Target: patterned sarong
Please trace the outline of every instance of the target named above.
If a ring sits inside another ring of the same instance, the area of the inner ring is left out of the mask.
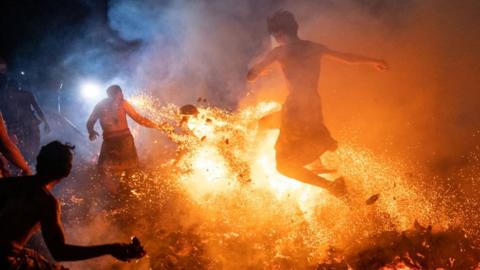
[[[138,158],[135,146],[133,137],[128,129],[124,131],[120,132],[106,136],[104,134],[104,140],[102,144],[101,151],[98,162],[99,169],[104,172],[119,172],[138,168]]]
[[[336,140],[332,138],[331,134],[324,124],[320,102],[313,102],[310,104],[295,104],[297,103],[287,101],[282,108],[281,115],[281,122],[280,133],[275,146],[277,153],[277,157],[288,160],[295,163],[306,165],[316,160],[327,150],[334,150],[337,145]]]

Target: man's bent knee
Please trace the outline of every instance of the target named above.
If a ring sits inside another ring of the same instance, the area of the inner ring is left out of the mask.
[[[275,129],[280,128],[281,124],[281,116],[280,112],[278,112],[262,117],[259,121],[259,128],[264,130],[267,129]]]

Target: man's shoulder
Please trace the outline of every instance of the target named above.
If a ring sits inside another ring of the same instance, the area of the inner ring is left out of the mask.
[[[29,199],[33,200],[37,204],[52,206],[56,206],[58,202],[54,195],[44,187],[33,182],[36,179],[32,179],[32,176],[24,176],[20,177],[11,177],[0,179],[0,191],[13,196],[18,196],[21,194],[28,194]]]
[[[15,186],[19,186],[19,187],[26,183],[27,183],[32,176],[19,176],[15,177],[7,177],[0,179],[0,189],[5,188],[9,188]]]
[[[124,108],[127,107],[131,107],[132,105],[127,99],[123,99],[122,102],[122,104]]]
[[[104,108],[110,105],[111,103],[109,99],[107,98],[105,98],[103,99],[97,103],[95,108],[100,109]]]
[[[303,41],[305,45],[313,49],[317,49],[318,51],[318,49],[323,50],[327,48],[325,45],[319,42],[317,42],[309,40],[305,40]]]
[[[56,197],[45,187],[40,186],[36,188],[34,193],[35,193],[36,198],[40,204],[48,209],[52,210],[57,208],[58,206],[58,201]]]

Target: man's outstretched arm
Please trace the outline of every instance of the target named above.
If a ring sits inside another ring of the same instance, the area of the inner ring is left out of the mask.
[[[386,70],[389,68],[388,67],[387,63],[383,60],[357,55],[354,54],[341,52],[332,50],[328,48],[324,48],[324,55],[329,58],[345,63],[350,64],[364,64],[371,65],[380,70]]]
[[[255,81],[258,76],[269,66],[273,63],[278,60],[279,52],[279,48],[275,48],[269,52],[261,61],[253,65],[249,70],[247,74],[247,80],[250,81]]]
[[[132,249],[132,246],[128,244],[118,244],[120,243],[91,246],[79,246],[66,244],[63,230],[60,218],[60,208],[58,202],[52,197],[47,204],[41,222],[41,226],[42,234],[49,250],[53,257],[58,261],[73,261],[89,259],[105,255],[111,255],[120,260],[125,261],[136,258],[141,258],[145,253],[143,248]]]
[[[160,128],[160,126],[149,119],[143,116],[135,110],[135,109],[129,102],[125,100],[124,103],[124,108],[126,112],[134,121],[143,126],[150,128]]]
[[[20,151],[15,144],[11,141],[1,113],[0,114],[0,151],[9,161],[22,170],[24,174],[31,175],[31,171],[28,165]]]

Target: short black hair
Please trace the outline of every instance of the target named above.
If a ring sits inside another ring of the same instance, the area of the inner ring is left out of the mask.
[[[72,166],[73,153],[72,152],[75,147],[67,143],[64,144],[58,141],[53,141],[42,147],[37,157],[37,161],[36,168],[37,174],[48,177],[53,180],[55,180],[67,177],[70,173]]]
[[[282,33],[290,35],[297,35],[298,29],[298,24],[293,15],[290,11],[284,10],[279,10],[271,16],[267,18],[267,25],[269,34]]]
[[[107,88],[107,93],[109,97],[113,97],[116,94],[120,92],[121,94],[122,90],[121,87],[118,85],[112,85]]]

